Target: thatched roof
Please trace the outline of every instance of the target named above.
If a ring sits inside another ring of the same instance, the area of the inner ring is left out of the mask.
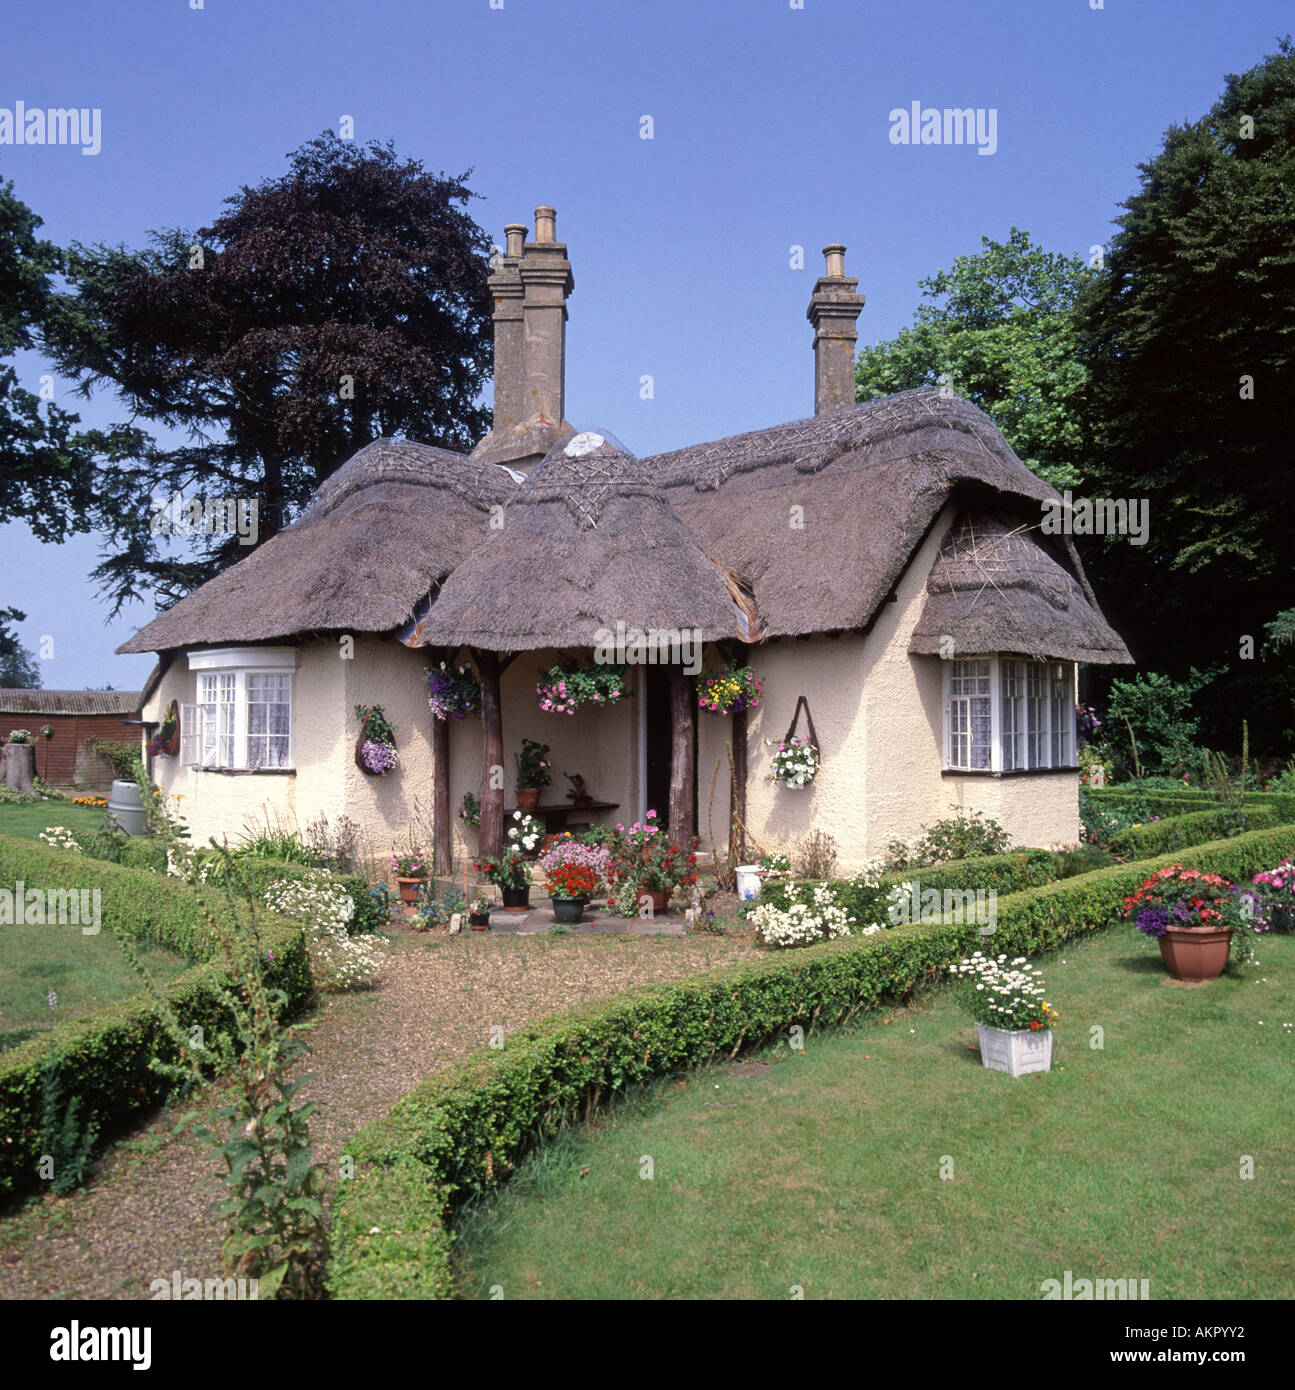
[[[867,627],[940,510],[957,489],[973,484],[1034,507],[1057,494],[1021,464],[989,417],[968,402],[930,389],[885,398],[823,415],[648,458],[643,463],[712,557],[750,579],[766,635],[788,635]]]
[[[502,528],[446,580],[419,633],[426,644],[464,644],[502,651],[595,646],[601,629],[698,629],[706,641],[747,634],[725,572],[711,561],[638,462],[609,435],[586,433],[555,446],[531,474],[504,511]]]
[[[1132,660],[1123,642],[1089,601],[1073,575],[1036,540],[1039,522],[1020,521],[998,514],[970,511],[956,518],[942,544],[927,581],[927,599],[908,650],[913,653],[939,654],[942,637],[952,637],[956,653],[1010,652],[1038,659],[1059,659],[1108,664],[1129,664]]]
[[[219,643],[264,641],[319,631],[386,632],[406,621],[420,600],[484,538],[490,506],[505,503],[517,490],[507,471],[450,451],[384,438],[363,448],[321,485],[309,507],[295,523],[152,621],[117,650],[128,653]]]

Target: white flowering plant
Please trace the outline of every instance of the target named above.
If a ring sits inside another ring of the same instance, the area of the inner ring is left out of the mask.
[[[1043,997],[1046,991],[1041,971],[1022,956],[1009,959],[1004,953],[992,958],[977,952],[949,969],[960,986],[959,997],[974,1020],[986,1026],[1012,1031],[1041,1029],[1056,1027],[1059,1017],[1058,1013]]]
[[[65,827],[59,826],[52,826],[39,833],[39,839],[56,848],[82,854],[82,847],[75,837],[73,831]]]
[[[543,820],[520,810],[513,810],[507,834],[508,848],[515,849],[529,855],[535,854],[547,835]]]
[[[804,894],[795,896],[784,907],[771,902],[759,904],[750,914],[749,919],[766,945],[776,947],[800,946],[850,935],[854,920],[839,903],[830,883],[821,883],[806,887]]]
[[[821,765],[818,749],[808,737],[794,736],[788,740],[765,739],[767,745],[778,745],[771,759],[771,769],[767,781],[781,783],[790,788],[801,789],[813,781]]]
[[[341,991],[362,987],[375,979],[384,961],[385,942],[371,936],[349,936],[348,925],[354,912],[354,900],[344,888],[322,871],[304,880],[281,881],[270,886],[264,896],[265,905],[273,911],[306,922],[314,978],[322,989]]]

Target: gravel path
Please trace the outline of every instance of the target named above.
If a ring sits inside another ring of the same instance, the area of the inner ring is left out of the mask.
[[[638,984],[674,979],[757,952],[750,939],[707,935],[644,937],[421,936],[398,929],[389,959],[374,989],[327,999],[308,1038],[313,1050],[306,1069],[315,1077],[300,1094],[318,1105],[311,1120],[316,1156],[335,1175],[341,1146],[358,1127],[374,1118],[424,1076],[487,1044],[491,1026],[512,1028],[557,1009]],[[137,1128],[107,1155],[90,1187],[65,1199],[46,1197],[0,1222],[0,1298],[147,1299],[152,1278],[214,1278],[220,1273],[219,1250],[222,1232],[206,1212],[220,1190],[213,1177],[220,1162],[192,1138],[171,1138],[175,1115],[165,1112]]]

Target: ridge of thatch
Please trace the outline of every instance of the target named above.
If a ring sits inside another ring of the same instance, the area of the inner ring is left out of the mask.
[[[442,449],[384,438],[366,445],[322,484],[301,516],[290,526],[147,624],[117,651],[125,653],[214,644],[267,641],[316,631],[386,632],[406,621],[419,601],[482,540],[490,507],[504,504],[517,490],[506,470]]]
[[[1036,539],[1038,524],[1013,520],[1001,514],[968,509],[954,520],[942,543],[927,580],[927,599],[907,650],[915,654],[940,654],[942,639],[952,638],[956,653],[1010,652],[1040,660],[1056,659],[1101,664],[1133,664],[1124,643],[1088,599],[1076,578]]]
[[[710,560],[638,460],[605,435],[585,433],[553,448],[533,471],[503,512],[503,526],[448,577],[419,631],[423,643],[462,644],[500,651],[596,646],[601,632],[638,629],[643,631],[700,630],[704,641],[748,634],[746,619],[730,593],[725,571]]]
[[[971,402],[925,389],[648,458],[643,464],[715,561],[749,577],[767,636],[867,628],[945,503],[959,490],[990,490],[1028,508],[1058,496],[1017,458],[993,422]]]

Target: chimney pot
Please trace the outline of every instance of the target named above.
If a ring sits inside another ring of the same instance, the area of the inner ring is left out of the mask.
[[[515,224],[507,224],[505,228],[506,244],[506,255],[511,258],[518,259],[522,258],[525,238],[528,228],[523,224]]]
[[[847,248],[840,244],[831,244],[823,248],[823,252],[826,262],[826,276],[831,277],[841,277],[845,276],[844,261],[844,255]]]
[[[819,415],[853,405],[855,394],[855,368],[854,351],[858,336],[856,323],[866,298],[857,292],[858,280],[845,274],[844,265],[845,246],[835,243],[825,246],[826,272],[815,285],[807,315],[814,328],[815,384],[815,414]]]
[[[539,244],[551,244],[556,242],[556,211],[553,207],[543,206],[535,209],[535,241]]]

